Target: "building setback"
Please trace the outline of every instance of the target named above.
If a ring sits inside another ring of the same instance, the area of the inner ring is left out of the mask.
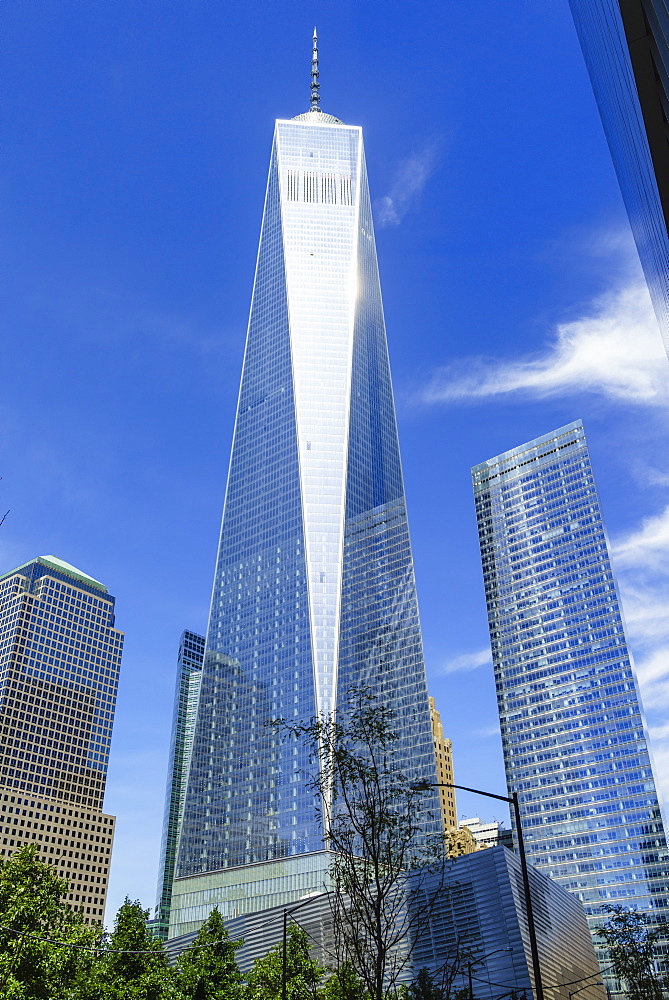
[[[155,933],[162,939],[167,939],[175,863],[196,717],[202,672],[205,638],[185,629],[180,640],[177,662],[177,670],[164,815],[155,915],[152,924]]]
[[[342,708],[352,687],[365,685],[395,711],[401,742],[398,764],[412,777],[435,781],[436,771],[417,601],[361,128],[345,124],[319,109],[317,56],[314,51],[312,109],[292,119],[276,122],[211,606],[200,698],[181,830],[169,936],[180,934],[219,902],[227,911],[234,896],[248,912],[265,908],[275,891],[263,872],[276,864],[285,873],[285,904],[322,887],[328,868],[315,798],[303,778],[309,767],[307,748],[276,736],[265,724],[274,717],[296,723]],[[437,791],[424,795],[422,824],[427,835],[440,829]]]
[[[458,826],[455,787],[445,787],[454,784],[452,741],[445,736],[440,715],[433,697],[429,697],[430,714],[439,788],[442,823],[448,855],[453,858],[469,853],[477,849],[475,841],[469,829]]]
[[[109,750],[124,635],[115,628],[114,599],[103,584],[54,556],[42,556],[0,576],[0,857],[7,857],[25,843],[38,843],[41,855],[69,884],[67,902],[91,923],[103,920],[114,829],[114,817],[102,813]]]
[[[452,741],[445,736],[440,714],[436,707],[435,698],[429,697],[430,713],[437,768],[437,780],[440,786],[439,790],[443,825],[445,831],[458,829],[456,795],[455,788],[445,786],[454,784]]]
[[[669,13],[666,0],[570,0],[570,5],[635,241],[666,348],[669,354]]]
[[[659,806],[635,674],[625,635],[621,608],[583,426],[577,421],[474,467],[472,472],[508,789],[518,793],[527,853],[533,865],[582,899],[603,968],[610,963],[594,932],[604,918],[603,905],[623,904],[647,913],[662,931],[661,955],[667,964],[666,918],[669,911],[667,843]],[[613,997],[618,987],[612,979],[609,984]]]

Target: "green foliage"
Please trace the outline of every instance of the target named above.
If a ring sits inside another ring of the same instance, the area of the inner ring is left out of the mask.
[[[610,915],[608,921],[597,929],[597,933],[606,943],[616,978],[623,982],[628,1000],[663,1000],[663,983],[655,971],[654,961],[659,932],[650,926],[646,915],[619,905],[604,907],[604,911]]]
[[[322,990],[323,1000],[369,1000],[369,996],[362,981],[350,964],[344,962],[339,967],[326,981]]]
[[[320,997],[320,987],[326,972],[326,968],[309,957],[309,940],[305,931],[296,924],[290,924],[288,928],[286,955],[286,995],[289,1000],[307,1000]],[[280,1000],[282,993],[283,961],[283,944],[279,943],[262,958],[256,960],[252,969],[247,978],[246,1000]]]
[[[107,1000],[161,1000],[173,996],[173,973],[169,966],[162,942],[154,938],[147,926],[149,911],[142,908],[139,901],[131,902],[127,896],[116,917],[113,932],[108,938],[93,977],[92,996],[100,996]]]
[[[236,952],[243,942],[230,940],[218,909],[213,910],[189,949],[182,954],[173,968],[169,965],[162,942],[153,937],[147,926],[148,910],[127,898],[118,912],[112,933],[106,935],[100,926],[87,926],[80,912],[73,912],[62,899],[68,887],[51,866],[39,859],[37,846],[25,846],[0,862],[0,926],[8,929],[0,930],[0,997],[4,1000],[281,1000],[284,965],[282,942],[256,961],[245,982],[236,963]],[[360,974],[346,961],[334,973],[310,957],[308,935],[297,923],[289,924],[286,951],[286,1000],[371,1000]],[[449,994],[392,987],[384,993],[383,1000],[444,1000]]]
[[[85,996],[85,985],[95,958],[89,950],[100,940],[100,928],[86,926],[80,914],[72,912],[61,900],[68,886],[46,862],[40,861],[37,845],[24,845],[8,858],[0,860],[0,925],[10,930],[0,930],[0,996],[13,1000],[52,1000],[55,996],[67,1000]],[[66,944],[56,949],[38,938],[54,938]]]
[[[416,978],[410,985],[408,989],[408,994],[409,1000],[443,1000],[444,995],[442,990],[435,982],[432,976],[427,968],[422,968],[419,972]]]
[[[201,928],[191,947],[179,957],[177,964],[177,985],[179,996],[186,1000],[234,1000],[242,997],[242,978],[235,959],[235,952],[243,942],[230,940],[219,911],[216,907]]]
[[[48,944],[42,946],[46,955],[46,980],[48,984],[46,995],[52,1000],[57,997],[61,1000],[94,1000],[94,995],[91,991],[91,984],[98,961],[98,953],[95,949],[100,945],[101,931],[99,926],[86,926],[81,913],[65,912],[65,922],[58,933],[56,940],[63,941],[63,945],[58,947]]]

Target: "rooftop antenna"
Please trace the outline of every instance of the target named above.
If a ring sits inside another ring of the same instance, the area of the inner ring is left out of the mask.
[[[318,60],[318,38],[316,28],[314,26],[312,53],[311,84],[311,94],[310,98],[311,106],[311,110],[320,111],[320,90]]]

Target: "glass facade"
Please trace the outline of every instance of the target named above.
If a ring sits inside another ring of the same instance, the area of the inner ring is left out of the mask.
[[[101,813],[102,809],[124,635],[115,628],[114,599],[103,584],[55,556],[41,556],[0,576],[0,861],[25,843],[38,843],[42,855],[70,885],[65,898],[72,908],[81,911],[88,923],[103,919],[115,818]]]
[[[669,910],[669,872],[667,848],[634,669],[625,636],[621,608],[583,427],[580,420],[487,461],[472,470],[508,790],[518,792],[528,858],[539,869],[581,898],[592,930],[603,921],[602,904],[621,904],[643,910],[664,927]],[[594,938],[603,966],[607,956]],[[666,939],[661,954],[668,955]]]
[[[164,815],[155,916],[152,925],[155,933],[162,939],[167,939],[179,829],[181,821],[198,704],[204,654],[205,638],[185,629],[180,640],[177,663],[177,670]]]
[[[665,0],[648,0],[625,4],[627,20],[640,23],[642,34],[650,36],[646,57],[647,72],[652,80],[650,95],[644,92],[644,101],[658,120],[658,127],[651,132],[651,138],[658,148],[655,156],[660,174],[656,173],[622,17],[620,0],[570,0],[570,5],[636,244],[666,348],[669,354],[669,238],[658,183],[667,191],[666,159],[669,70],[669,11]],[[656,74],[659,78],[659,88],[654,87]]]
[[[323,851],[314,795],[304,787],[309,765],[305,750],[273,735],[264,722],[277,717],[296,723],[337,708],[353,684],[367,684],[396,710],[403,743],[402,766],[417,779],[436,774],[411,552],[361,129],[316,111],[276,123],[211,606],[201,690],[177,864],[177,878]],[[439,799],[426,801],[425,832],[439,830]]]
[[[241,915],[255,913],[275,907],[284,907],[308,895],[320,895],[329,882],[329,868],[333,860],[328,852],[321,851],[255,864],[225,868],[212,872],[186,878],[176,878],[173,887],[170,914],[170,940],[186,934],[195,934],[216,905],[225,922]]]

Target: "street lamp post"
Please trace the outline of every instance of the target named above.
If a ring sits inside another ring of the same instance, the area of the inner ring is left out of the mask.
[[[281,992],[282,1000],[287,1000],[287,928],[288,916],[300,909],[317,898],[324,896],[329,895],[328,891],[313,894],[304,899],[294,906],[284,908],[283,913],[282,952],[282,990]]]
[[[417,791],[425,791],[433,787],[446,787],[461,790],[506,802],[513,806],[518,846],[526,905],[527,920],[536,996],[536,1000],[544,1000],[544,996],[532,902],[530,892],[529,877],[523,837],[517,792],[513,792],[511,797],[499,795],[494,793],[449,783],[437,783],[424,780],[412,785],[413,789]]]

